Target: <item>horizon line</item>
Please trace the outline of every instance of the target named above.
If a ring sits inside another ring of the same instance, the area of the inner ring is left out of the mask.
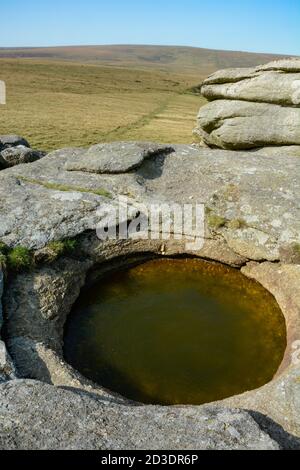
[[[76,44],[54,45],[32,46],[0,46],[0,50],[7,50],[48,49],[74,48],[105,47],[151,47],[174,48],[185,48],[205,50],[219,52],[231,52],[249,54],[270,55],[288,57],[300,57],[300,56],[294,54],[280,53],[261,51],[238,50],[230,49],[217,49],[213,48],[196,46],[184,45],[147,44],[131,43],[123,43],[117,44]]]

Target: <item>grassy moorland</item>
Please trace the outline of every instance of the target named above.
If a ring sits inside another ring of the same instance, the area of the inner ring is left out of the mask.
[[[254,65],[272,60],[277,57],[267,55],[212,51],[189,48],[126,46],[37,49],[0,49],[0,79],[5,81],[7,86],[7,105],[0,108],[0,134],[13,133],[24,135],[30,142],[33,147],[49,150],[65,146],[86,146],[99,142],[119,140],[151,140],[163,142],[193,142],[192,132],[197,111],[204,102],[203,98],[192,91],[208,74],[221,67]]]

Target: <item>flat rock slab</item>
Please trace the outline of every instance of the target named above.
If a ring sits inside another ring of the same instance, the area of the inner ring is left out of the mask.
[[[93,146],[81,156],[81,155],[66,163],[65,168],[68,171],[80,171],[99,174],[117,174],[129,172],[139,167],[147,159],[160,154],[166,154],[173,151],[173,147],[158,144],[138,142],[117,142],[109,144],[100,144]]]
[[[248,74],[244,73],[244,77],[240,71],[236,72],[232,71],[231,75],[229,74],[223,76],[219,74],[217,79],[215,76],[203,83],[201,90],[202,95],[209,100],[224,99],[231,99],[270,103],[292,106],[300,106],[300,73],[285,73],[277,71],[253,72]],[[225,82],[227,76],[229,81]],[[222,83],[217,83],[218,79]]]
[[[283,446],[267,434],[247,411],[234,410],[218,407],[157,407],[113,405],[87,393],[62,389],[37,382],[17,380],[0,385],[0,449],[50,449],[137,450],[141,449],[154,450],[199,450],[247,450],[278,450]]]
[[[196,130],[207,145],[227,149],[247,149],[268,146],[300,145],[300,108],[292,108],[279,106],[274,104],[258,103],[235,100],[218,100],[210,103],[200,109],[198,116],[198,126]]]
[[[50,187],[26,180],[8,176],[5,169],[0,175],[0,191],[1,195],[0,206],[0,238],[10,246],[19,245],[35,248],[44,246],[52,240],[59,238],[71,238],[86,230],[95,229],[99,217],[97,217],[97,210],[105,198],[89,192],[79,191],[77,187],[62,190],[60,186],[56,189],[55,183]]]
[[[279,61],[271,62],[265,65],[257,67],[219,70],[207,78],[202,85],[201,92],[208,100],[225,99],[231,99],[251,101],[267,103],[281,104],[289,106],[300,106],[300,59],[285,59]]]
[[[202,203],[225,223],[219,225],[214,223],[214,217],[207,217],[208,230],[207,237],[212,240],[212,233],[221,236],[235,253],[247,259],[279,261],[281,248],[299,242],[300,226],[300,159],[283,154],[279,156],[261,155],[254,152],[234,152],[201,148],[185,145],[174,146],[175,152],[146,160],[136,171],[117,175],[108,175],[64,170],[66,164],[83,155],[84,150],[67,149],[54,152],[32,164],[20,165],[0,172],[0,239],[10,246],[23,245],[32,249],[40,249],[52,240],[75,237],[88,230],[95,230],[99,217],[96,212],[104,204],[118,204],[118,195],[128,195],[131,201],[150,202]],[[110,198],[104,196],[106,191]]]
[[[238,82],[242,80],[251,79],[260,76],[261,72],[272,71],[281,72],[296,73],[300,73],[300,58],[291,59],[286,59],[270,62],[270,63],[255,67],[241,68],[230,68],[219,70],[214,73],[207,78],[203,82],[203,86],[217,84],[234,83]]]
[[[285,156],[300,157],[300,146],[295,145],[291,145],[289,146],[281,146],[261,147],[263,148],[252,150],[257,153],[255,154],[264,155],[271,155],[281,157],[281,156]]]
[[[277,60],[257,67],[257,70],[277,70],[287,72],[300,72],[300,58],[294,57],[295,58]]]

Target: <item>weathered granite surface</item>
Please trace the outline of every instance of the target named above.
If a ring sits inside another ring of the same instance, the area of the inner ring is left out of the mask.
[[[262,65],[256,67],[240,68],[230,68],[219,70],[214,73],[204,80],[203,86],[210,84],[235,83],[246,79],[250,79],[254,77],[260,76],[262,71],[271,71],[293,73],[300,73],[300,58],[291,58],[289,59],[283,59],[275,61]]]
[[[156,155],[171,153],[174,148],[152,143],[134,142],[127,142],[123,144],[116,142],[115,143],[94,145],[81,155],[80,153],[70,161],[66,162],[64,169],[70,171],[82,171],[90,173],[109,174],[117,174],[129,172],[141,166],[144,161]]]
[[[225,69],[224,74],[218,72],[203,82],[201,90],[202,95],[209,100],[224,99],[232,99],[276,104],[288,106],[300,105],[300,87],[299,80],[300,72],[294,73],[284,73],[281,71],[257,71],[257,68],[252,71],[248,70],[246,74],[243,74],[243,69],[235,71],[233,68],[230,75]]]
[[[283,434],[275,424],[271,437],[257,418],[244,411],[226,409],[218,407],[156,407],[152,406],[130,407],[114,403],[109,403],[92,394],[55,387],[37,382],[19,380],[0,385],[0,419],[2,424],[0,428],[0,449],[64,449],[135,450],[139,449],[156,450],[160,449],[169,450],[227,449],[233,450],[260,449],[277,450],[284,447],[292,448],[298,444],[292,437]]]
[[[167,155],[159,155],[147,160],[136,171],[117,175],[102,175],[80,171],[69,171],[64,169],[66,164],[83,151],[70,149],[53,152],[39,161],[5,170],[0,173],[0,239],[10,246],[23,245],[33,249],[39,249],[52,240],[76,236],[88,230],[94,230],[99,219],[97,209],[108,202],[114,204],[114,199],[120,195],[128,195],[134,201],[148,201],[190,203],[204,203],[210,214],[207,218],[207,244],[211,239],[224,241],[227,247],[244,259],[280,261],[280,249],[300,242],[300,216],[299,212],[300,184],[298,176],[300,172],[300,160],[285,154],[280,157],[252,152],[234,152],[196,148],[188,145],[174,146],[175,151]],[[224,224],[216,222],[214,216],[222,217]]]
[[[204,81],[201,88],[201,92],[211,103],[201,108],[199,112],[197,125],[195,132],[203,143],[211,147],[217,147],[227,149],[246,149],[273,146],[300,145],[300,58],[277,61],[258,67],[242,69],[229,69],[219,71],[213,74]]]
[[[300,160],[288,152],[269,154],[262,149],[254,152],[237,152],[199,148],[187,145],[163,146],[140,161],[135,169],[125,163],[122,172],[117,158],[115,172],[111,158],[112,145],[107,145],[108,174],[95,172],[95,157],[80,170],[68,169],[88,152],[84,149],[64,149],[51,153],[39,161],[10,168],[0,172],[0,240],[11,247],[22,245],[33,250],[37,264],[33,271],[18,274],[8,280],[4,295],[4,329],[7,347],[12,356],[19,377],[39,380],[35,382],[16,381],[5,383],[0,390],[0,408],[5,425],[0,441],[3,448],[159,448],[299,448],[300,427],[299,384],[300,366],[293,362],[295,344],[299,341],[300,303],[299,293],[300,237]],[[211,260],[217,260],[236,267],[246,266],[244,273],[260,282],[274,294],[287,320],[288,332],[288,346],[282,367],[273,381],[260,389],[221,402],[217,408],[197,407],[180,408],[140,407],[88,381],[64,361],[62,354],[62,336],[65,319],[82,286],[92,274],[91,267],[97,265],[107,269],[107,262],[118,263],[129,255],[143,256],[147,253],[164,256],[188,253],[184,240],[154,240],[100,241],[94,229],[101,218],[97,210],[107,204],[116,205],[120,196],[128,196],[131,202],[204,203],[206,208],[206,224],[203,247],[191,254]],[[73,237],[77,239],[76,253],[45,264],[48,242]],[[113,146],[114,154],[130,154],[135,143],[120,143]],[[88,421],[78,429],[77,422],[81,412],[78,403],[90,410]],[[229,438],[224,420],[231,420],[233,415],[235,424]],[[54,437],[52,430],[63,415],[62,426]],[[124,429],[130,425],[133,435],[125,436]],[[102,145],[100,162],[102,166],[106,147]],[[250,414],[232,410],[237,408],[252,410]],[[211,409],[217,410],[217,417],[211,422]],[[10,399],[12,404],[8,412],[5,405]],[[155,148],[155,144],[148,143],[145,148]],[[169,415],[173,416],[171,427],[168,420]],[[66,440],[69,431],[74,438]],[[57,387],[72,387],[68,391]],[[14,378],[7,375],[2,380]]]
[[[203,140],[207,145],[226,149],[248,149],[266,146],[275,146],[296,145],[300,145],[300,108],[293,108],[285,107],[275,104],[259,103],[237,100],[226,100],[222,99],[211,102],[200,109],[198,117],[198,131]]]
[[[292,434],[300,435],[300,340],[300,265],[298,260],[297,264],[259,263],[251,262],[242,268],[242,272],[251,279],[255,279],[274,295],[286,319],[288,343],[284,359],[278,372],[273,381],[257,390],[221,401],[223,406],[234,406],[246,409],[256,410],[278,422]]]
[[[254,149],[253,152],[255,152],[260,155],[271,155],[279,157],[283,156],[291,156],[300,157],[300,146],[295,145],[292,145],[288,146],[283,146],[275,147],[277,146],[267,147],[263,147],[258,149]]]

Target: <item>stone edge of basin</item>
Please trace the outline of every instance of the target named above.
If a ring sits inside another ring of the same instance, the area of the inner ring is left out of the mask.
[[[138,406],[142,404],[132,402],[97,385],[85,378],[64,360],[62,351],[64,322],[87,279],[88,274],[95,265],[99,271],[107,272],[108,263],[116,267],[119,263],[128,263],[128,256],[145,257],[162,255],[161,241],[153,242],[139,240],[125,243],[120,241],[101,243],[89,234],[81,237],[81,249],[85,256],[85,260],[61,259],[49,266],[42,266],[33,272],[20,275],[13,280],[4,295],[4,309],[6,313],[6,339],[8,348],[13,358],[19,377],[34,379],[61,387],[70,387],[80,389],[120,404]],[[286,319],[288,344],[282,365],[273,380],[261,388],[210,404],[231,408],[245,409],[255,413],[261,413],[277,423],[288,433],[300,437],[300,359],[300,355],[296,347],[300,345],[300,265],[292,265],[279,263],[251,261],[240,265],[243,274],[263,285],[274,296]],[[234,266],[237,260],[224,259],[219,249],[212,255],[206,247],[194,256]],[[164,256],[187,255],[184,243],[172,241],[164,245]]]

